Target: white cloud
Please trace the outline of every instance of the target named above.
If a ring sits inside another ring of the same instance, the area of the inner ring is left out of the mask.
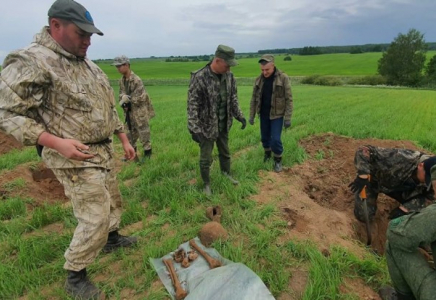
[[[117,1],[79,0],[91,13],[97,27],[105,33],[104,37],[94,36],[88,54],[90,58],[110,58],[122,53],[129,56],[136,57],[179,55],[191,55],[213,53],[217,45],[221,43],[231,45],[238,52],[253,52],[261,49],[311,46],[361,44],[368,43],[390,43],[400,32],[404,33],[414,27],[424,33],[427,41],[436,42],[433,13],[436,9],[436,3],[432,0],[423,0],[418,3],[407,0],[322,0],[278,0],[265,2],[264,0],[223,0],[219,2],[208,0],[184,0],[149,1],[133,0]],[[29,44],[33,37],[47,22],[47,12],[53,0],[19,0],[3,4],[0,22],[0,60],[4,59],[6,53]]]

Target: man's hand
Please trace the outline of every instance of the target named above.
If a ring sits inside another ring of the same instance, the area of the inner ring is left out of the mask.
[[[252,125],[254,125],[254,118],[250,118],[249,120],[249,124]]]
[[[67,158],[81,161],[92,158],[95,156],[88,152],[89,147],[76,140],[72,139],[64,139],[51,134],[47,132],[43,132],[38,138],[37,143],[42,146],[53,149],[59,152],[63,156]]]
[[[76,140],[70,139],[63,139],[59,138],[53,145],[53,149],[57,151],[62,155],[67,158],[80,161],[83,161],[94,157],[94,155],[88,152],[89,147],[83,144]]]
[[[122,144],[125,154],[125,158],[128,160],[132,160],[135,158],[136,154],[135,150],[134,149],[130,143],[126,134],[127,133],[122,132],[118,132],[117,135]]]
[[[124,106],[122,105],[126,104],[130,102],[130,96],[126,95],[122,95],[121,98],[120,103],[119,101],[120,106]]]
[[[291,127],[291,120],[288,120],[284,121],[284,128],[287,129]]]
[[[129,141],[128,143],[122,143],[125,155],[125,158],[128,160],[133,160],[135,158],[136,154],[135,150],[132,145],[131,145]]]
[[[353,193],[360,193],[363,189],[365,186],[369,184],[369,181],[367,177],[365,178],[361,178],[363,177],[356,176],[355,180],[348,185],[348,186]]]
[[[201,142],[203,139],[203,135],[200,133],[193,133],[191,134],[192,140],[193,140],[198,143],[202,143]]]
[[[241,130],[245,129],[246,125],[246,119],[244,118],[239,119],[237,120],[242,124],[241,129]]]

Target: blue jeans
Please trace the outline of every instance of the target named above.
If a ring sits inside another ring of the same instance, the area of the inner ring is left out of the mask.
[[[260,118],[260,124],[261,138],[262,144],[264,149],[267,150],[271,149],[275,156],[281,156],[283,152],[283,147],[281,139],[281,135],[283,127],[283,117],[276,119],[270,120],[269,115],[265,116],[261,115]]]

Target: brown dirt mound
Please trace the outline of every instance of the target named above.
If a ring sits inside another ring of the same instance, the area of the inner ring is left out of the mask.
[[[29,198],[33,199],[32,204],[27,208],[30,209],[40,206],[44,203],[54,204],[59,202],[64,203],[69,199],[65,196],[63,187],[55,177],[55,176],[51,170],[46,168],[43,163],[39,163],[36,167],[28,164],[19,166],[13,170],[2,172],[0,178],[0,199],[4,199],[7,197],[14,197]],[[24,184],[20,183],[16,185],[17,180],[23,180]]]
[[[265,172],[260,175],[264,178],[259,194],[253,197],[258,203],[274,203],[282,210],[282,217],[288,222],[289,234],[288,238],[310,239],[316,242],[322,250],[335,244],[353,248],[358,253],[362,251],[360,246],[355,248],[357,240],[365,244],[367,239],[365,224],[356,220],[353,213],[354,203],[353,195],[346,186],[354,179],[356,173],[353,161],[355,152],[359,146],[367,144],[384,147],[416,149],[425,152],[410,141],[404,141],[369,139],[358,140],[328,133],[323,135],[312,136],[301,141],[300,146],[304,148],[309,157],[304,163],[287,169],[281,173]],[[389,211],[399,204],[381,193],[378,199],[378,210],[372,226],[373,240],[371,247],[379,254],[383,254]]]
[[[23,147],[23,145],[12,136],[7,134],[0,130],[0,155],[4,154],[14,149],[22,149]]]
[[[343,136],[327,133],[306,138],[300,142],[300,146],[304,148],[309,157],[304,163],[286,169],[281,173],[261,171],[260,194],[251,197],[260,204],[272,204],[279,208],[282,214],[282,218],[287,221],[288,231],[279,242],[285,242],[289,240],[309,240],[315,243],[323,253],[328,253],[331,246],[338,245],[343,247],[358,256],[365,256],[365,246],[367,239],[365,224],[358,222],[353,213],[354,205],[354,195],[349,191],[348,184],[355,178],[354,155],[359,146],[367,144],[383,147],[416,149],[425,152],[410,141],[404,141],[369,139],[358,140]],[[372,225],[372,241],[371,248],[381,256],[384,252],[389,211],[398,206],[397,202],[380,193],[378,200],[378,210]],[[378,295],[362,281],[356,279],[345,282],[341,289],[344,293],[351,292],[366,300],[380,299]],[[298,293],[305,291],[306,279],[299,282],[294,280],[289,284],[296,293],[292,295],[286,293],[280,296],[279,300],[299,299]],[[297,272],[302,270],[293,270]]]

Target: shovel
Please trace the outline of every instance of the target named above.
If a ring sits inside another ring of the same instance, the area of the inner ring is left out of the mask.
[[[362,201],[363,208],[367,234],[367,246],[371,245],[372,240],[371,227],[369,217],[367,202],[366,187],[365,185],[364,187],[360,193],[359,196]]]

